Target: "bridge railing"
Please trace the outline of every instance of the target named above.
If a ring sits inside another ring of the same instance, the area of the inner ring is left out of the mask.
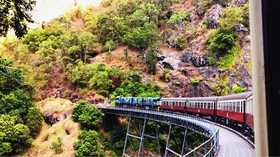
[[[207,157],[213,157],[217,155],[219,147],[218,140],[219,142],[218,136],[219,138],[219,130],[217,130],[217,132],[209,139],[200,145],[188,152],[187,154],[183,155],[183,157],[192,157],[192,156],[196,157],[200,156]],[[204,152],[204,154],[201,153],[201,149],[203,148]],[[216,141],[215,139],[216,137]]]

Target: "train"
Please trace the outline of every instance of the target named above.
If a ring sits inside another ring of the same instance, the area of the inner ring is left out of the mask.
[[[253,94],[251,90],[246,92],[223,96],[196,97],[180,97],[176,98],[158,97],[148,97],[144,98],[136,97],[125,97],[117,96],[116,98],[115,105],[118,107],[128,107],[138,109],[154,110],[163,111],[176,112],[180,112],[206,118],[209,118],[215,122],[224,123],[222,124],[237,126],[242,129],[247,134],[254,135],[253,110]]]

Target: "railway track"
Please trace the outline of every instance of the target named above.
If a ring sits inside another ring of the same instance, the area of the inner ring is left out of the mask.
[[[211,121],[213,124],[226,129],[231,131],[238,135],[248,142],[251,146],[255,148],[254,139],[254,137],[249,135],[245,133],[244,132],[242,128],[234,125],[227,125]],[[207,120],[209,120],[208,118]]]

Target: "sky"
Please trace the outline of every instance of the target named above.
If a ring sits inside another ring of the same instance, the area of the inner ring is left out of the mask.
[[[36,5],[34,8],[32,12],[32,17],[35,22],[35,23],[30,25],[31,28],[33,28],[40,24],[44,21],[46,22],[59,16],[60,15],[61,15],[68,9],[72,7],[74,7],[75,1],[80,6],[84,8],[89,5],[93,5],[96,6],[100,4],[101,0],[38,0],[36,1]]]

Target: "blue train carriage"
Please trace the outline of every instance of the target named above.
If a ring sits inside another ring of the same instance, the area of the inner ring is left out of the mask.
[[[139,107],[145,109],[158,109],[160,100],[160,97],[147,97],[145,98],[139,98]]]
[[[129,108],[134,107],[139,103],[139,98],[135,97],[125,97],[117,96],[116,99],[116,103],[115,103],[117,107],[131,107]]]

